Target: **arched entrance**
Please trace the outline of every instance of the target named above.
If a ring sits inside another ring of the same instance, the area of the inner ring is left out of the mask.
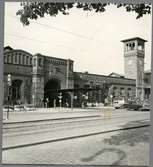
[[[59,97],[59,92],[57,92],[61,89],[60,82],[58,79],[53,79],[49,80],[46,84],[44,88],[44,104],[47,100],[48,98],[48,105],[46,106],[51,107],[53,107],[55,102],[56,102],[56,106],[59,106],[59,100],[58,95]]]
[[[13,80],[12,83],[12,100],[13,104],[19,104],[21,100],[21,90],[22,80]]]

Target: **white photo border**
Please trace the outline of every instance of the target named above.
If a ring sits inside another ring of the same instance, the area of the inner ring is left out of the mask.
[[[38,165],[14,164],[2,164],[2,138],[3,118],[3,108],[2,110],[3,104],[3,59],[4,39],[4,18],[5,2],[49,2],[63,2],[67,3],[76,2],[97,3],[118,3],[137,4],[144,3],[151,4],[152,6],[152,12],[153,10],[153,1],[151,0],[13,0],[15,1],[9,0],[0,0],[0,166],[11,167],[21,166],[22,167],[49,167],[47,166],[54,167],[64,167],[68,166],[69,167],[73,166],[76,167],[98,166],[105,167],[119,167],[119,165],[113,166],[115,165],[78,165],[71,165],[67,164],[61,165],[54,165],[50,164],[48,165],[44,164]],[[153,84],[153,43],[151,40],[151,100],[150,123],[150,167],[153,167],[153,90],[152,92]],[[150,39],[153,39],[153,26],[152,24],[151,34],[152,38]],[[153,21],[153,15],[151,12],[152,16],[152,23]],[[141,167],[145,167],[143,166],[138,166]],[[128,167],[128,166],[124,166],[124,167]],[[129,166],[130,167],[132,167],[132,166]],[[135,167],[137,166],[134,166],[133,167]]]

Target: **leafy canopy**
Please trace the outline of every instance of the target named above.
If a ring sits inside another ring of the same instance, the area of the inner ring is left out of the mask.
[[[45,16],[45,14],[52,16],[56,16],[60,13],[62,13],[64,15],[68,15],[71,8],[75,7],[79,9],[81,9],[85,11],[89,11],[102,12],[106,11],[106,6],[110,5],[110,3],[105,4],[99,3],[55,3],[47,2],[49,3],[37,2],[22,2],[21,5],[22,9],[18,10],[16,14],[20,16],[20,20],[23,24],[24,25],[28,25],[30,24],[30,20],[41,18]],[[151,12],[151,5],[149,4],[113,4],[117,6],[117,8],[124,7],[127,12],[135,12],[137,15],[136,19],[143,17],[146,14],[150,14]]]

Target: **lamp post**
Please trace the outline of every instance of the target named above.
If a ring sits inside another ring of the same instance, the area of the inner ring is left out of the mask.
[[[33,101],[33,105],[35,108],[35,95],[33,93],[32,97]]]
[[[10,92],[11,94],[10,90],[12,83],[11,74],[8,74],[7,78],[8,92],[8,106],[7,115],[7,119],[9,119],[9,113],[10,99],[11,97]]]
[[[112,94],[110,95],[111,101],[111,105],[113,105],[113,95]]]
[[[75,105],[76,106],[77,95],[74,95]],[[74,105],[74,100],[73,103]]]
[[[71,98],[71,107],[72,111],[74,107],[74,100],[77,100],[77,96],[72,93],[70,94]]]
[[[59,97],[58,95],[60,105],[60,109],[62,105],[62,96],[63,98],[61,91],[59,95]]]
[[[83,94],[82,97],[82,108],[85,108],[85,103],[86,103],[88,99],[88,95],[87,94]]]

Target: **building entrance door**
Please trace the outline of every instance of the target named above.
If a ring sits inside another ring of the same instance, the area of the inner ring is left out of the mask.
[[[11,96],[12,96],[11,100],[12,99],[13,104],[20,104],[21,100],[21,90],[22,80],[13,80],[12,83],[12,92],[11,90],[12,94]]]
[[[54,106],[56,102],[56,106],[59,106],[59,90],[61,89],[60,82],[60,81],[56,79],[53,79],[49,80],[46,84],[44,88],[44,105],[48,107],[54,107]]]

